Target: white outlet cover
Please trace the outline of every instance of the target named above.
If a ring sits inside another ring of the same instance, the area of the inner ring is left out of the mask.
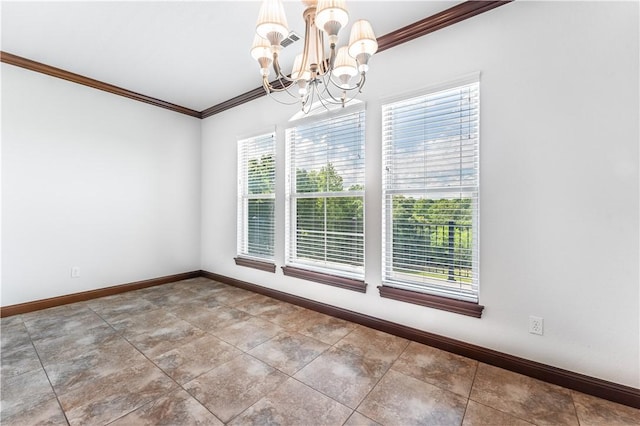
[[[529,316],[529,332],[532,334],[543,335],[543,331],[544,327],[543,318],[535,316]]]

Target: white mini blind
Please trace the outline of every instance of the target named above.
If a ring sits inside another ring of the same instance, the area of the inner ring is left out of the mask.
[[[288,265],[353,277],[362,277],[364,264],[364,151],[365,111],[357,112],[312,122],[286,129],[288,182],[287,189],[287,244],[286,257]]]
[[[479,252],[478,226],[479,219],[479,82],[475,82],[388,104],[383,106],[383,278],[385,285],[474,302],[478,302]]]
[[[275,169],[275,133],[270,133],[238,141],[238,206],[237,241],[238,255],[272,260],[274,255]]]

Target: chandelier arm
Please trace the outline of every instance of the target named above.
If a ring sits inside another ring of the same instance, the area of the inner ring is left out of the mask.
[[[305,115],[309,113],[311,110],[317,90],[317,86],[314,86],[309,89],[304,98],[302,101],[302,110]],[[321,99],[320,95],[317,99]]]
[[[299,99],[295,99],[291,102],[287,102],[277,99],[274,95],[275,92],[270,92],[266,94],[269,98],[280,104],[285,105],[292,105],[299,104]]]
[[[328,109],[327,104],[326,106],[325,102],[329,103],[331,102],[327,102],[327,99],[324,99],[320,96],[318,96],[318,100],[322,106],[326,109]]]
[[[281,72],[278,59],[278,54],[277,52],[273,52],[273,57],[272,64],[276,77],[279,77],[281,74]]]
[[[271,91],[271,87],[268,81],[268,77],[267,76],[263,76],[263,88],[264,88],[267,95],[270,95]]]
[[[288,94],[294,98],[298,98],[298,96],[291,92],[289,89],[290,88],[296,84],[297,82],[296,80],[286,79],[288,82],[288,84],[286,84],[281,80],[279,80],[279,81],[281,85]]]
[[[278,81],[281,87],[275,87],[270,83],[268,81],[269,92],[274,93],[286,92],[288,95],[296,99],[300,99],[298,97],[290,91],[289,88],[294,85],[294,81],[288,80],[290,81],[284,82],[283,82],[281,78],[278,78],[277,82]]]
[[[326,104],[336,105],[340,105],[344,106],[348,102],[356,98],[354,96],[350,98],[346,99],[345,93],[340,99],[336,98],[334,94],[330,91],[327,85],[323,82],[323,88],[321,91],[316,89],[318,97],[318,99],[322,105],[326,109],[328,109]]]
[[[312,16],[305,11],[303,16],[305,21],[305,29],[304,46],[302,60],[300,66],[299,73],[300,77],[309,67],[309,44],[311,29],[311,24]]]
[[[335,102],[332,102],[328,99],[323,99],[329,103],[334,104],[340,104],[344,105],[344,101],[341,97],[341,99],[336,99],[336,98],[331,91],[326,83],[324,83],[324,86],[323,93],[325,93]],[[318,98],[322,99],[320,96]],[[343,93],[344,95],[344,90]],[[324,107],[324,102],[323,105]]]
[[[346,96],[347,91],[351,91],[361,88],[364,84],[365,77],[364,72],[361,76],[361,79],[356,86],[351,88],[343,89],[338,86],[335,86],[342,90],[342,95],[339,100],[334,96],[332,92],[329,90],[327,84],[322,92],[327,94],[328,98],[325,98],[324,101],[330,104],[337,105],[342,105],[343,107],[348,103],[356,99],[359,93],[362,93],[361,90],[349,97]],[[323,102],[323,106],[326,107]]]
[[[361,74],[361,78],[357,85],[357,89],[358,87],[359,89],[358,93],[362,93],[362,90],[365,84],[366,80],[366,76],[365,72],[362,72]]]
[[[301,53],[295,59],[291,73],[285,74],[278,59],[282,48],[279,42],[287,30],[286,20],[280,16],[273,22],[269,21],[270,17],[260,15],[259,22],[270,23],[274,25],[267,38],[271,49],[264,40],[255,41],[250,52],[260,65],[263,76],[262,85],[267,95],[279,103],[286,105],[300,104],[303,113],[307,114],[314,110],[313,105],[320,103],[326,110],[331,105],[344,105],[355,99],[363,90],[366,80],[367,59],[376,51],[375,37],[368,21],[363,21],[355,33],[362,44],[356,59],[358,68],[363,68],[355,85],[348,83],[355,77],[356,65],[352,59],[343,58],[348,48],[337,48],[337,33],[344,24],[340,16],[330,23],[324,22],[326,17],[322,17],[323,28],[318,27],[315,21],[317,10],[317,0],[306,0],[307,6],[303,14],[304,26],[304,46]],[[275,79],[269,80],[268,74],[269,60],[275,72]],[[279,99],[284,97],[275,93],[285,92],[293,99],[290,103]],[[340,75],[334,75],[335,63],[339,61]],[[281,6],[281,0],[265,0],[263,7],[273,1]],[[325,30],[329,44],[325,46]],[[331,2],[339,0],[326,0]]]
[[[273,58],[273,67],[276,74],[276,78],[280,81],[281,85],[285,86],[284,85],[280,80],[284,79],[286,81],[292,83],[294,83],[298,80],[295,80],[283,74],[279,63],[279,55],[275,52],[274,51]]]
[[[330,74],[333,71],[335,63],[336,54],[335,43],[332,43],[330,47],[330,56],[328,60],[323,62],[328,62],[328,66],[327,67]],[[323,58],[324,56],[324,45],[323,47]]]
[[[358,81],[354,86],[344,87],[339,83],[334,80],[334,78],[333,73],[330,73],[328,77],[328,81],[335,87],[341,90],[346,91],[352,91],[358,89],[360,93],[361,92],[366,78],[365,73],[361,73],[359,77],[360,77]],[[327,82],[325,80],[325,84],[328,86]]]
[[[282,87],[276,88],[270,83],[265,76],[263,79],[263,87],[267,95],[281,104],[292,105],[298,102],[296,96],[289,91],[289,88],[293,83],[285,84],[279,78],[278,81]],[[285,103],[279,100],[272,96],[273,93],[285,92],[286,91],[288,95],[296,99],[297,100],[291,103]]]
[[[341,103],[344,107],[344,103],[341,102],[336,100],[331,93],[327,90],[326,89],[326,85],[324,91],[328,93],[330,97],[336,101],[337,102],[332,102],[327,98],[323,98],[322,96],[318,95],[318,99],[321,105],[327,110],[329,110],[327,104],[340,105]]]
[[[317,36],[317,41],[316,45],[318,50],[319,48],[321,53],[320,58],[323,58],[318,65],[321,74],[325,75],[331,68],[327,65],[327,61],[323,59],[326,57],[325,54],[324,33],[322,31],[318,31]]]
[[[353,96],[347,99],[346,94],[347,91],[352,91],[359,88],[359,85],[362,80],[362,75],[361,79],[355,87],[343,88],[339,85],[333,81],[331,72],[325,79],[323,75],[324,88],[322,93],[327,93],[325,94],[332,99],[324,99],[329,103],[337,105],[344,105],[357,97],[357,93]],[[342,91],[342,95],[339,100],[331,91],[327,79],[336,88]]]

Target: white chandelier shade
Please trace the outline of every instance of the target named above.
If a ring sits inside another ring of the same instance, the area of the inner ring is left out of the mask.
[[[259,64],[264,88],[268,95],[280,92],[287,92],[295,101],[286,103],[300,103],[305,114],[316,100],[326,107],[330,104],[344,105],[355,98],[361,92],[365,82],[369,59],[378,49],[377,41],[370,23],[365,20],[358,20],[353,24],[350,34],[348,46],[337,48],[338,34],[349,23],[349,15],[344,0],[309,0],[304,2],[308,5],[303,14],[305,26],[304,46],[302,52],[296,56],[291,73],[287,75],[281,70],[279,59],[282,43],[290,34],[282,0],[264,0],[260,9],[254,40],[250,51],[252,56]],[[271,67],[275,73],[275,80],[270,82]],[[328,40],[328,51],[325,45],[325,35]],[[359,75],[357,82],[351,82]]]
[[[279,44],[281,40],[287,37],[289,31],[283,4],[280,0],[264,0],[260,10],[258,21],[256,28],[256,33],[261,37],[269,40],[272,45]]]
[[[317,5],[315,22],[318,28],[322,29],[330,37],[335,36],[336,38],[332,43],[337,43],[337,35],[340,29],[345,27],[348,24],[349,16],[344,0],[319,0]]]
[[[374,33],[370,23],[365,20],[358,20],[353,25],[351,30],[348,51],[350,56],[356,58],[359,63],[361,73],[362,72],[366,72],[368,68],[367,64],[369,58],[378,50],[378,44]]]

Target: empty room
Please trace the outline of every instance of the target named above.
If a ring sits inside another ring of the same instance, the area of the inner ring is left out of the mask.
[[[486,1],[255,0],[247,1],[1,1],[0,423],[8,425],[206,425],[640,425],[640,1]]]

